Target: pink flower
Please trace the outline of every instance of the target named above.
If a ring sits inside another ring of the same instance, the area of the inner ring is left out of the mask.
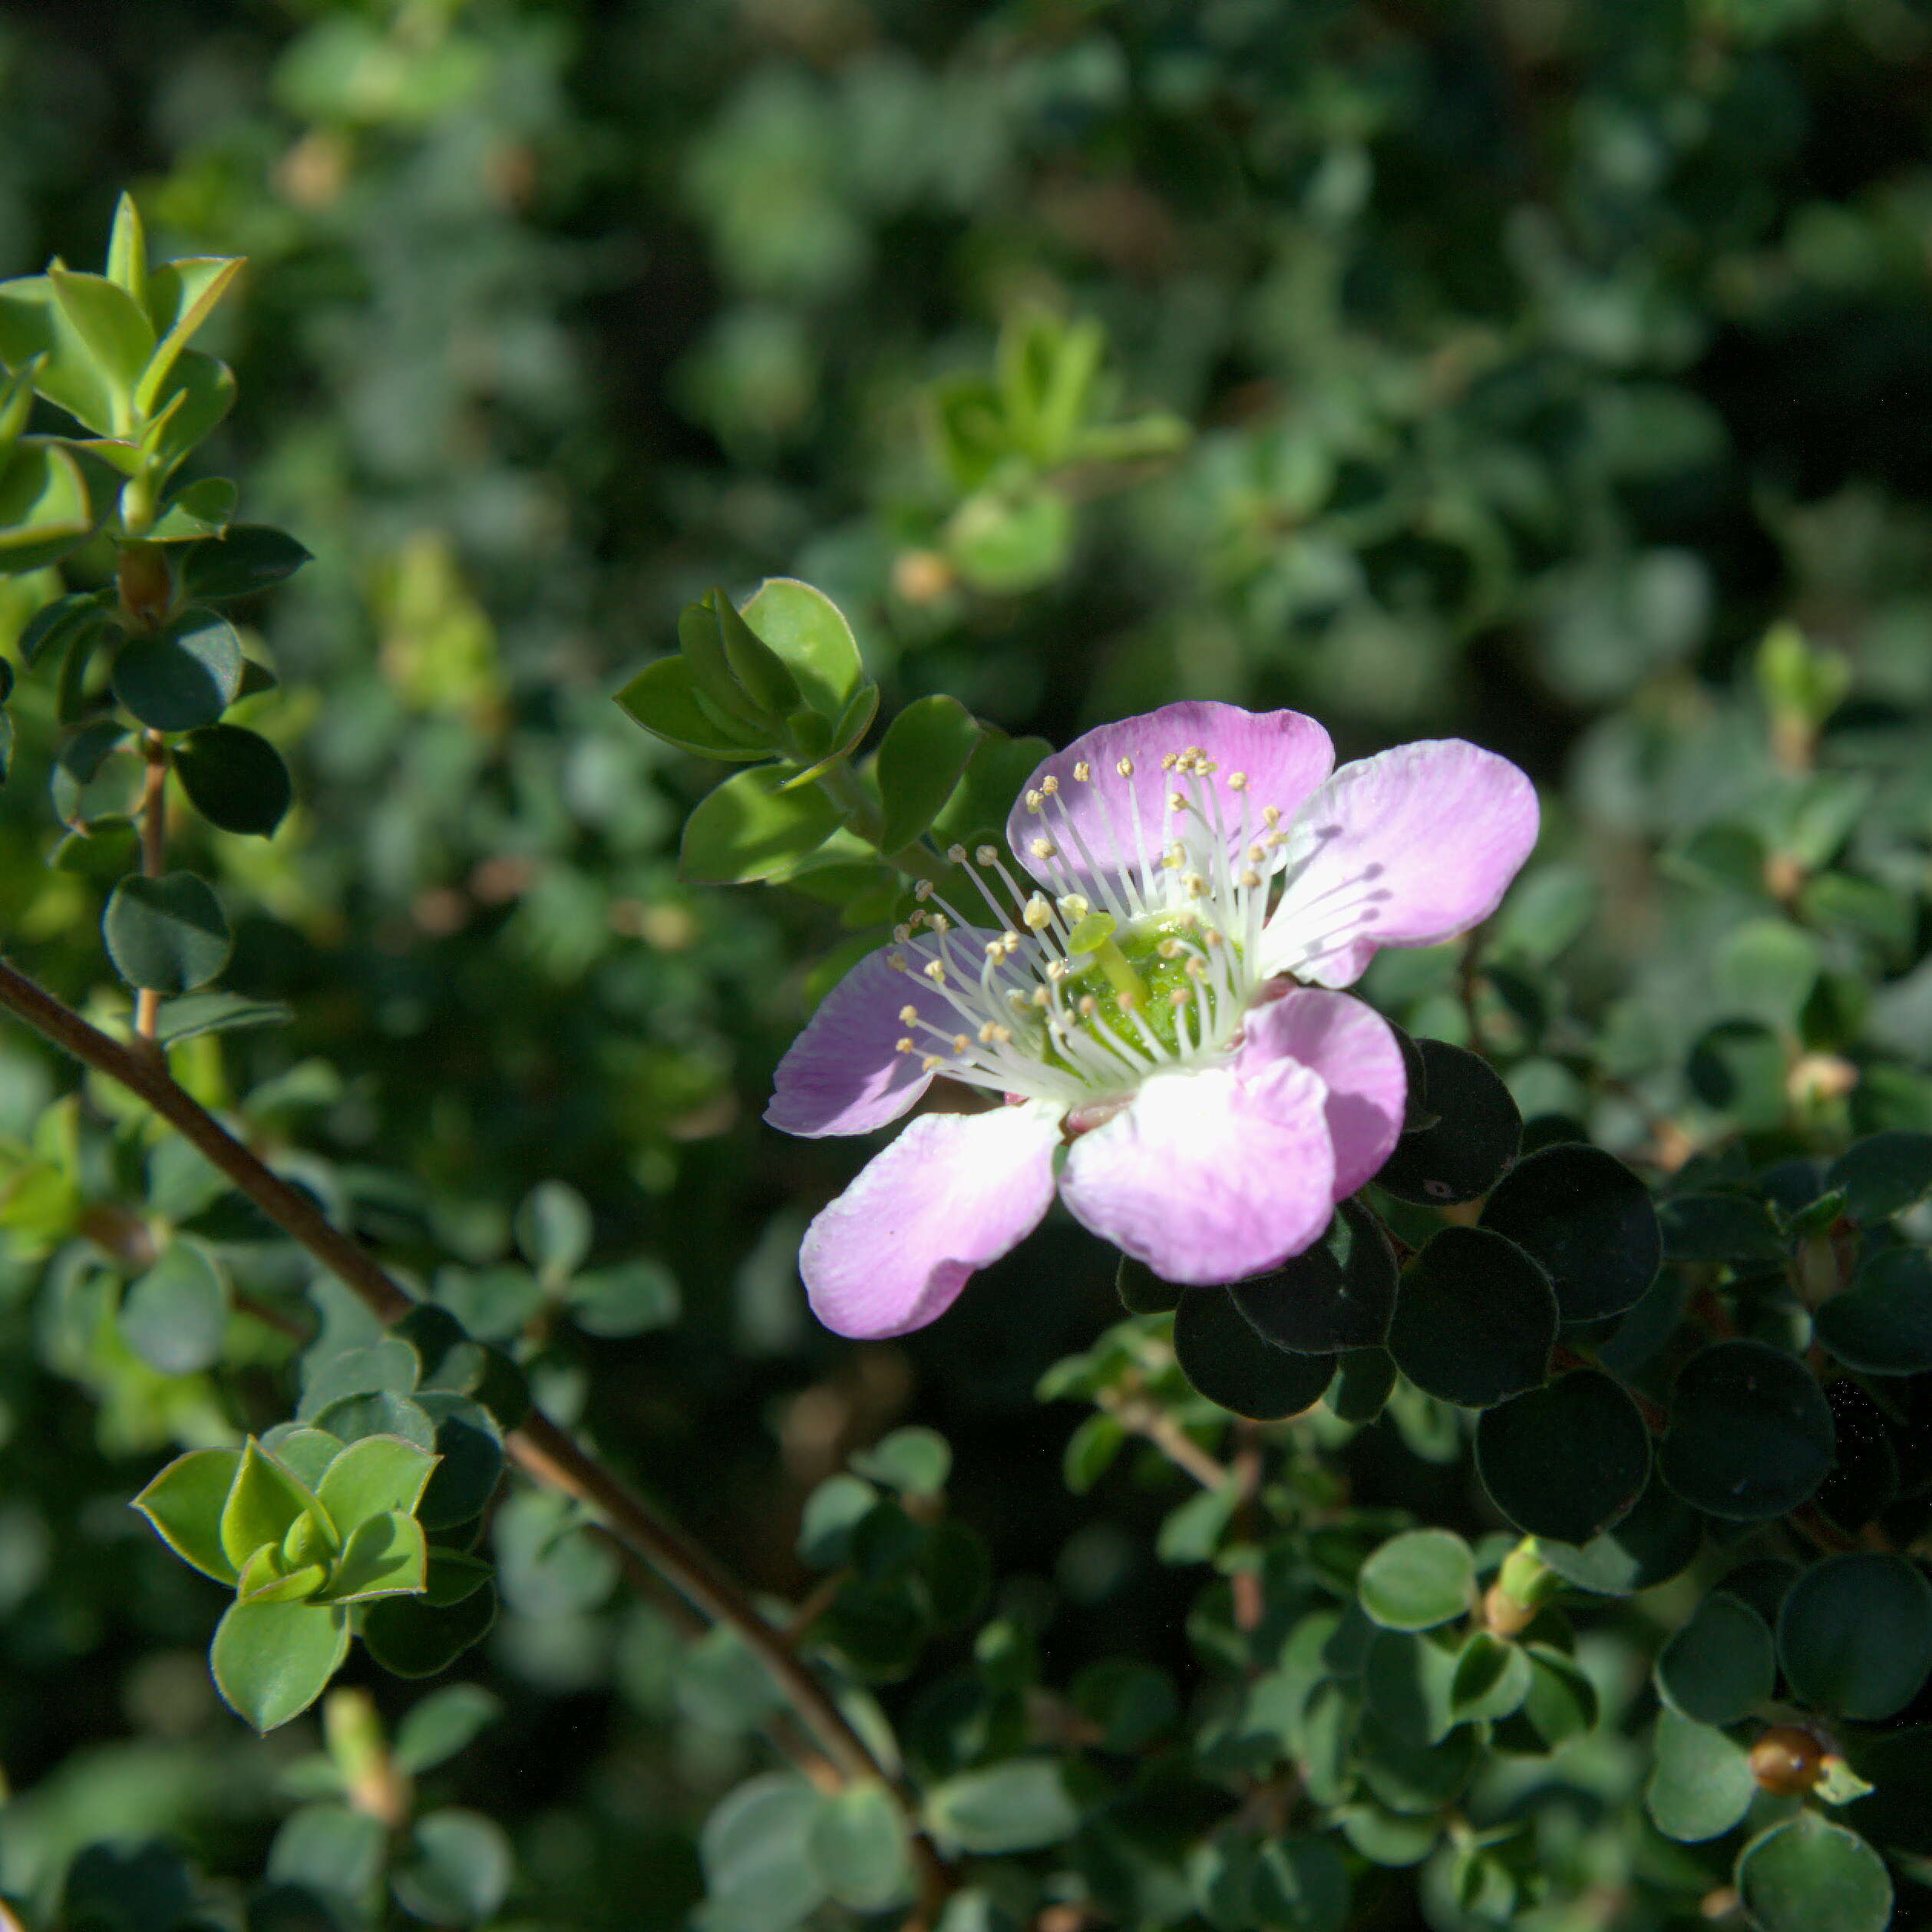
[[[1405,1109],[1404,1062],[1389,1026],[1362,1002],[1329,990],[1357,979],[1379,946],[1437,944],[1487,917],[1535,844],[1538,809],[1530,781],[1511,763],[1460,740],[1418,741],[1334,771],[1327,733],[1304,715],[1186,702],[1091,732],[1039,766],[1009,817],[1008,840],[1032,881],[1016,881],[995,847],[947,855],[968,870],[988,914],[978,925],[941,899],[834,987],[780,1065],[767,1120],[798,1136],[867,1133],[906,1114],[939,1072],[1000,1095],[1008,1104],[986,1112],[917,1118],[810,1225],[800,1263],[813,1308],[829,1328],[854,1338],[897,1336],[936,1319],[976,1270],[1010,1251],[1042,1219],[1056,1192],[1083,1224],[1176,1283],[1224,1283],[1273,1268],[1319,1239],[1337,1202],[1369,1181],[1394,1147]]]

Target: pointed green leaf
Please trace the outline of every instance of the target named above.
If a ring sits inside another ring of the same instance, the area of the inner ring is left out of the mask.
[[[426,1584],[427,1547],[422,1526],[411,1516],[394,1511],[365,1519],[348,1537],[329,1584],[330,1598],[339,1602],[365,1602],[387,1597],[421,1593]]]
[[[889,726],[878,751],[875,771],[884,811],[878,849],[887,854],[903,849],[927,831],[952,795],[980,739],[980,725],[957,700],[942,695],[920,699],[900,712]]]
[[[211,1646],[210,1664],[216,1687],[228,1705],[259,1732],[265,1733],[296,1716],[320,1695],[346,1654],[349,1640],[348,1615],[341,1608],[322,1603],[236,1603],[223,1616]]]
[[[218,724],[188,732],[173,751],[173,767],[192,804],[211,824],[232,833],[269,837],[274,834],[293,801],[292,784],[286,766],[274,747],[255,732],[231,724]]]
[[[364,1437],[342,1449],[322,1475],[316,1490],[317,1498],[339,1534],[345,1537],[366,1520],[392,1512],[413,1514],[438,1458],[398,1435],[377,1435]]]
[[[155,337],[147,318],[128,292],[104,276],[69,270],[56,263],[48,272],[63,313],[116,393],[129,395],[155,349]]]
[[[200,542],[179,555],[183,595],[198,602],[217,603],[254,595],[288,580],[311,560],[311,553],[295,539],[279,529],[262,525],[230,524],[222,538]]]
[[[35,362],[33,379],[35,391],[70,414],[96,435],[111,436],[117,431],[111,390],[60,304],[50,278],[41,275],[0,282],[0,361],[15,368]]]
[[[40,568],[60,557],[84,539],[91,530],[91,511],[84,479],[74,458],[58,445],[28,438],[16,444],[0,467],[0,570],[12,573]]]
[[[218,1581],[233,1584],[239,1570],[223,1547],[220,1532],[225,1503],[243,1461],[243,1451],[210,1448],[189,1452],[160,1470],[130,1505],[141,1512],[166,1544],[186,1562]]]
[[[322,1587],[329,1571],[321,1563],[310,1563],[282,1573],[274,1574],[251,1584],[246,1577],[236,1595],[239,1603],[258,1604],[306,1602],[315,1597]]]
[[[769,758],[772,748],[764,734],[745,738],[718,722],[697,701],[691,665],[683,656],[672,655],[648,665],[613,695],[617,705],[644,728],[681,749],[726,762],[741,762]]]
[[[253,1436],[246,1445],[220,1518],[220,1544],[229,1561],[239,1570],[263,1544],[279,1545],[299,1516],[318,1508],[312,1495],[296,1478],[264,1453]]]
[[[124,191],[118,200],[111,232],[107,262],[107,279],[127,293],[142,310],[144,321],[149,321],[150,335],[154,332],[146,310],[148,276],[147,246],[144,222],[131,193]]]
[[[753,631],[784,662],[811,707],[825,718],[838,718],[860,685],[863,671],[860,654],[850,623],[831,599],[814,586],[791,578],[768,579],[744,607],[743,619]]]
[[[503,1705],[497,1696],[475,1685],[455,1684],[430,1693],[410,1709],[396,1729],[393,1756],[399,1770],[415,1777],[452,1758],[502,1714]]]
[[[170,377],[187,344],[244,265],[242,258],[188,258],[156,266],[148,277],[147,309],[153,329],[160,338],[134,395],[136,408],[144,415],[153,415],[168,394]]]
[[[838,807],[817,788],[782,791],[788,773],[781,766],[752,768],[727,779],[698,804],[685,824],[680,851],[680,875],[689,880],[708,883],[739,883],[781,877],[817,850],[837,828],[842,818]]]
[[[186,486],[168,499],[158,517],[141,533],[146,540],[163,543],[190,542],[220,537],[228,528],[239,496],[236,484],[224,477],[206,477]]]

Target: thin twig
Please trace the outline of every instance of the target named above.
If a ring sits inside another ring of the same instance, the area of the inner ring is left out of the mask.
[[[160,877],[165,868],[165,840],[167,751],[160,733],[150,729],[141,735],[141,748],[144,766],[141,798],[137,811],[140,823],[143,875],[151,879]],[[158,1029],[160,995],[145,986],[137,991],[134,1022],[136,1034],[144,1041],[154,1042]]]
[[[1124,1428],[1151,1442],[1180,1468],[1207,1489],[1219,1491],[1230,1481],[1234,1471],[1193,1442],[1167,1411],[1148,1400],[1101,1392],[1099,1402]]]
[[[698,1611],[732,1626],[770,1673],[841,1778],[892,1782],[824,1688],[733,1580],[702,1549],[654,1511],[549,1418],[535,1412],[507,1438],[510,1455],[530,1476],[590,1508],[619,1541],[665,1579]],[[174,1127],[225,1176],[387,1323],[405,1316],[415,1302],[355,1239],[328,1222],[310,1197],[275,1173],[173,1081],[163,1062],[101,1032],[6,963],[0,960],[0,1003],[84,1064],[117,1081]],[[927,1892],[943,1890],[947,1877],[930,1845],[921,1844]]]

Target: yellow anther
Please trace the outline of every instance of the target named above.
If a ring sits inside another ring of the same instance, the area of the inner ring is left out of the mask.
[[[1056,959],[1049,962],[1045,969],[1045,975],[1049,981],[1057,983],[1066,977],[1069,970],[1068,963],[1064,960]]]
[[[930,923],[935,934],[943,935],[951,929],[951,922],[944,914],[935,913],[931,916]]]
[[[980,866],[990,867],[997,863],[999,855],[999,848],[991,844],[980,845],[976,848],[974,857],[976,861]]]
[[[1250,889],[1258,887],[1262,883],[1262,875],[1251,867],[1244,869],[1239,876],[1238,882],[1242,887]]]
[[[1245,772],[1238,770],[1231,773],[1227,781],[1230,789],[1237,792],[1245,790],[1248,782],[1247,776]]]
[[[926,964],[923,969],[923,975],[936,985],[943,985],[946,979],[946,969],[942,962],[934,960]]]
[[[1085,917],[1091,910],[1090,901],[1084,896],[1076,892],[1062,896],[1057,901],[1059,910],[1072,921],[1076,922]]]
[[[1115,761],[1115,768],[1118,774],[1123,778],[1131,778],[1134,770],[1134,761],[1130,755],[1123,755]]]
[[[1160,761],[1162,771],[1173,771],[1181,761],[1181,754],[1170,752],[1163,755]]]
[[[996,1040],[1002,1030],[996,1022],[989,1020],[982,1024],[977,1036],[982,1043],[992,1043]]]
[[[1089,994],[1082,996],[1077,1003],[1079,1013],[1084,1017],[1091,1018],[1098,1012],[1098,1001],[1095,996]]]
[[[1262,816],[1264,821],[1271,829],[1279,826],[1282,815],[1279,808],[1269,804],[1263,808]]]
[[[1035,989],[1031,996],[1031,1004],[1037,1009],[1045,1009],[1050,1004],[1050,995],[1046,986],[1040,986]],[[1052,971],[1049,966],[1049,974]]]
[[[916,882],[914,890],[916,899],[922,903],[930,896],[934,890],[932,880],[922,878]]]
[[[895,1042],[895,1052],[902,1054],[909,1054],[914,1050],[914,1040],[910,1036],[902,1036]]]
[[[1179,957],[1184,950],[1181,942],[1176,938],[1171,936],[1162,940],[1158,949],[1160,956],[1164,959],[1171,959]]]
[[[1208,881],[1199,872],[1190,872],[1184,875],[1183,883],[1190,897],[1198,899],[1207,896],[1209,890]]]
[[[956,865],[963,865],[966,861],[967,855],[966,848],[963,844],[955,843],[947,848],[946,855],[949,863]]]
[[[1193,995],[1186,989],[1177,989],[1168,994],[1167,998],[1169,1005],[1177,1009],[1186,1006],[1192,1002]]]
[[[1059,780],[1056,775],[1049,774],[1042,779],[1041,788],[1043,793],[1049,797],[1056,795],[1059,788]]]
[[[1247,857],[1251,862],[1257,864],[1263,861],[1267,855],[1267,849],[1262,844],[1252,844],[1247,849]]]
[[[1022,910],[1022,916],[1029,930],[1036,933],[1044,931],[1052,924],[1052,913],[1051,907],[1042,894],[1036,893],[1029,899]]]
[[[1003,956],[1006,936],[1002,935],[985,942],[984,952],[987,959],[996,960]]]
[[[909,1025],[916,1024],[920,1018],[919,1010],[915,1005],[909,1002],[901,1007],[897,1016],[902,1023]]]
[[[907,969],[907,962],[904,954],[894,953],[888,956],[887,963],[889,969],[897,971],[904,971]]]
[[[944,1056],[935,1054],[928,1054],[923,1058],[921,1063],[923,1071],[929,1073],[937,1070],[946,1064]]]
[[[1171,793],[1168,798],[1169,808],[1177,812],[1187,811],[1189,802],[1183,794],[1177,791]]]
[[[1049,860],[1057,856],[1057,848],[1051,840],[1039,837],[1030,842],[1029,850],[1032,856],[1042,860]]]
[[[1029,812],[1037,814],[1042,811],[1043,802],[1043,793],[1037,788],[1030,788],[1024,794],[1024,802],[1025,808]]]
[[[963,1033],[954,1035],[952,1043],[956,1052],[963,1055],[969,1052],[973,1043],[969,1036]]]
[[[903,945],[910,939],[912,929],[909,924],[901,923],[892,928],[891,939],[897,943]]]
[[[1091,768],[1088,763],[1083,760],[1076,762],[1073,768],[1072,776],[1075,782],[1084,784],[1089,782],[1091,778]]]

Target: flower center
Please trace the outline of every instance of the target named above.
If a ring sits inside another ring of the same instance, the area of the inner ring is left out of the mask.
[[[1217,1023],[1233,989],[1224,978],[1208,969],[1210,946],[1228,945],[1238,968],[1241,949],[1189,913],[1169,915],[1118,930],[1111,916],[1098,913],[1081,921],[1068,934],[1068,972],[1062,989],[1073,1029],[1100,1045],[1145,1032],[1170,1054],[1191,1056],[1217,1041]]]

